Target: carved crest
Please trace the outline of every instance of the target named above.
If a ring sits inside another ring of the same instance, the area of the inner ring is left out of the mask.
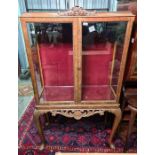
[[[60,114],[67,117],[72,117],[78,120],[82,118],[83,117],[87,117],[91,116],[95,114],[104,115],[104,111],[106,110],[84,110],[80,109],[82,110],[52,110],[51,112],[53,116],[57,116],[55,115]]]
[[[78,6],[74,6],[76,7],[72,7],[70,10],[63,12],[58,12],[58,15],[63,16],[88,16],[93,15],[97,12],[95,11],[87,11],[83,8]]]
[[[78,120],[84,117],[88,117],[96,114],[102,115],[100,116],[104,115],[104,113],[105,111],[110,112],[114,114],[118,117],[121,118],[121,111],[118,107],[118,109],[65,109],[59,110],[61,109],[57,110],[56,109],[48,110],[35,110],[35,113],[37,113],[37,112],[41,114],[49,112],[51,112],[52,116],[56,116],[58,114],[62,115],[66,117],[74,118]]]

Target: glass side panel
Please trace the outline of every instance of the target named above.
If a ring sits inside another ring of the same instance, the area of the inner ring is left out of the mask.
[[[39,96],[40,96],[43,90],[41,79],[41,75],[40,73],[38,59],[37,46],[37,42],[36,38],[37,38],[35,33],[34,32],[34,25],[30,23],[26,25],[28,26],[27,27],[30,43],[31,49],[31,53],[32,57],[33,65],[35,76],[35,77],[37,84],[37,88]]]
[[[74,90],[73,63],[73,50],[72,29],[72,24],[70,23],[31,23],[30,30],[29,30],[31,38],[31,44],[32,48],[36,47],[37,52],[37,64],[40,66],[39,71],[40,82],[43,81],[43,90],[41,94],[40,95],[40,101],[72,101],[74,98]]]
[[[120,69],[120,65],[122,56],[124,40],[125,33],[126,27],[126,22],[90,22],[83,22],[82,25],[82,100],[115,100],[116,95],[116,91],[118,84],[118,78]]]

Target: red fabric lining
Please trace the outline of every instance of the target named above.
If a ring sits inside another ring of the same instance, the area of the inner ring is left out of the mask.
[[[44,79],[45,85],[49,86],[53,86],[57,85],[58,86],[73,86],[73,55],[69,52],[73,50],[71,44],[67,44],[57,45],[53,47],[52,47],[48,44],[40,44],[40,53]],[[103,53],[95,55],[96,54],[92,55],[86,54],[88,55],[83,55],[83,85],[105,85],[109,84],[109,76],[111,68],[112,55],[112,51],[113,49],[112,45],[108,43],[108,44],[105,45],[101,44],[94,46],[89,47],[88,46],[87,51],[89,50],[90,53],[95,50],[98,51],[102,50],[107,51],[105,54]]]
[[[53,46],[49,44],[43,44],[43,43],[39,45],[40,49],[41,65],[42,63],[43,74],[45,86],[62,86],[60,87],[47,87],[43,94],[44,98],[44,99],[53,101],[56,100],[73,100],[73,94],[74,90],[73,87],[74,83],[73,72],[73,56],[71,51],[73,51],[72,46],[71,44],[66,43]],[[105,85],[109,85],[112,59],[113,51],[113,45],[109,43],[105,43],[107,44],[98,44],[91,46],[84,50],[83,51],[82,64],[83,68],[82,77],[82,85],[85,86],[92,86],[97,85],[99,86],[94,89],[94,87],[85,87],[83,90],[83,98],[84,100],[95,99],[101,100],[106,99],[114,99],[114,97],[109,86],[103,88],[102,86]],[[63,86],[72,86],[71,88],[65,87]],[[96,52],[97,54],[94,53]]]
[[[73,86],[73,56],[71,55],[69,55],[69,51],[73,49],[72,48],[71,44],[67,44],[57,45],[53,47],[50,46],[52,45],[46,44],[40,44],[40,52],[41,60],[43,71],[44,80],[45,86]]]

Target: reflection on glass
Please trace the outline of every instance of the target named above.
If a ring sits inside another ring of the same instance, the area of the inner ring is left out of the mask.
[[[137,75],[137,61],[134,67],[134,75]]]
[[[73,57],[72,36],[72,24],[68,23],[35,23],[31,23],[30,29],[31,41],[32,49],[35,48],[37,53],[36,56],[38,67],[39,78],[37,78],[37,83],[39,83],[38,86],[42,83],[43,90],[40,94],[41,101],[63,101],[67,100],[69,101],[74,99],[73,92],[74,92],[73,71]]]
[[[99,22],[93,23],[84,22],[82,25],[82,68],[82,100],[114,100],[116,92],[119,72],[120,70],[120,65],[123,48],[124,37],[126,28],[126,22]]]

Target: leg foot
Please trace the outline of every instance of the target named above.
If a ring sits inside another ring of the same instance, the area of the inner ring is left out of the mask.
[[[109,145],[111,149],[115,149],[115,145],[111,143],[110,145],[109,143]]]
[[[120,108],[116,109],[113,109],[108,112],[110,112],[114,114],[115,116],[115,117],[112,129],[110,136],[109,141],[110,148],[115,149],[115,147],[113,143],[112,142],[114,135],[117,129],[121,119],[122,113]]]
[[[39,150],[42,151],[44,149],[45,145],[43,142],[40,146]]]

